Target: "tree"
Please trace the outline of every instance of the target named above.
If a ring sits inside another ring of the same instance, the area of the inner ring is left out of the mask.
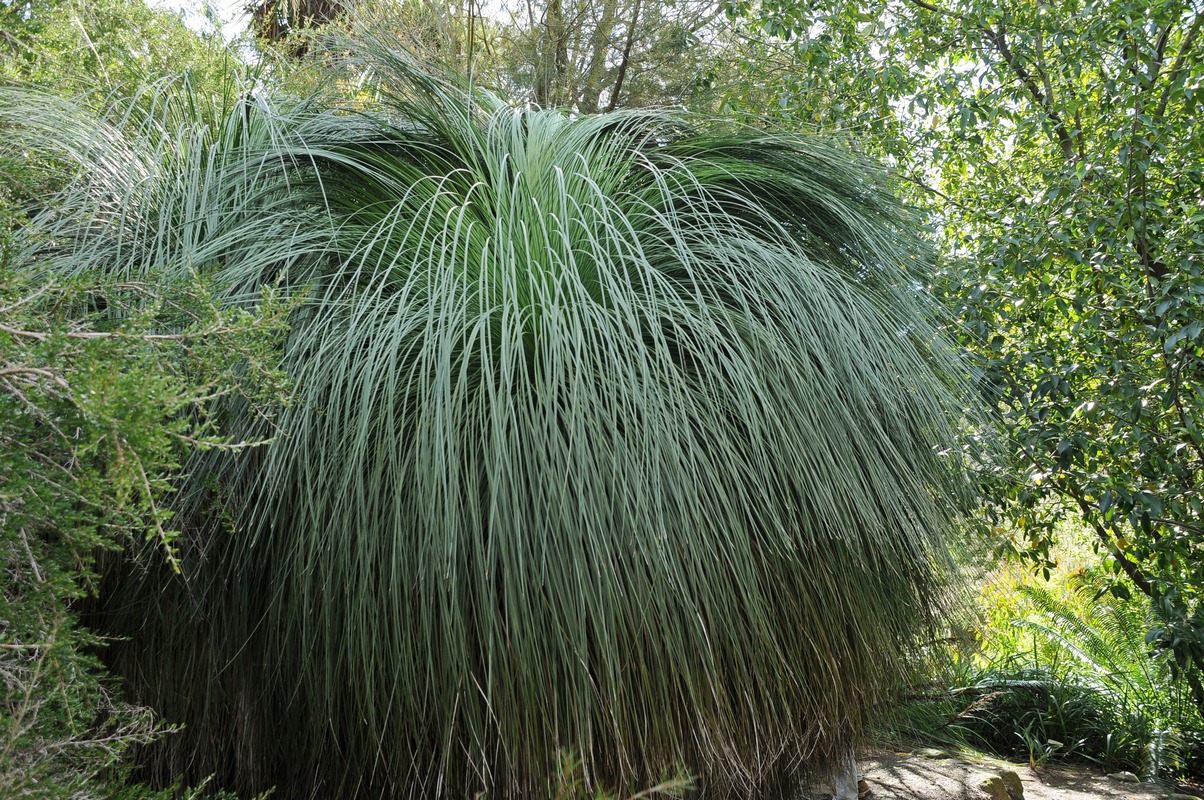
[[[772,85],[792,117],[881,132],[880,147],[912,182],[912,197],[933,211],[949,262],[946,291],[958,307],[965,342],[980,354],[980,390],[996,407],[1015,466],[991,476],[998,517],[1016,525],[1015,547],[1040,567],[1048,561],[1054,524],[1066,515],[1084,521],[1113,560],[1117,595],[1136,589],[1150,597],[1164,622],[1148,633],[1151,645],[1171,650],[1203,709],[1200,669],[1204,664],[1204,559],[1199,484],[1204,475],[1204,399],[1198,381],[1204,355],[1201,256],[1204,252],[1204,197],[1198,158],[1204,135],[1196,105],[1204,74],[1200,37],[1204,9],[1192,2],[1006,2],[891,0],[874,4],[770,2],[732,7],[766,36],[758,46],[784,60],[804,84],[778,79]]]
[[[40,31],[42,20],[47,10],[54,7],[60,0],[25,0],[21,3],[14,0],[4,0],[0,5],[0,48],[0,52],[7,57],[13,56],[21,46]]]
[[[104,96],[131,96],[140,87],[165,78],[185,76],[190,86],[191,97],[198,102],[211,102],[210,96],[233,88],[232,76],[244,68],[237,57],[216,34],[200,35],[186,28],[180,14],[149,6],[141,0],[106,0],[97,3],[78,0],[39,0],[2,6],[0,33],[0,80],[78,98],[86,92]]]
[[[345,4],[336,0],[262,0],[251,5],[250,9],[254,28],[257,34],[270,42],[279,43],[286,39],[289,35],[302,32],[309,28],[320,27],[334,21],[347,10]]]
[[[666,4],[652,0],[606,0],[600,3],[551,0],[541,7],[528,6],[525,15],[512,14],[509,56],[503,67],[503,76],[518,87],[529,87],[530,98],[541,107],[569,107],[587,113],[624,108],[687,104],[709,88],[707,77],[719,32],[716,23],[722,16],[719,4],[707,1]]]
[[[211,410],[239,440],[274,439],[255,453],[208,453],[191,462],[179,504],[181,573],[133,564],[114,581],[100,625],[137,643],[113,648],[139,699],[188,726],[158,757],[168,775],[184,764],[243,790],[275,784],[291,795],[538,794],[559,748],[578,752],[589,780],[628,786],[684,762],[711,791],[789,783],[834,766],[899,673],[939,590],[945,537],[960,507],[961,463],[946,454],[963,424],[962,367],[934,326],[920,292],[928,254],[873,166],[819,141],[644,111],[590,117],[513,108],[494,97],[428,77],[379,40],[345,45],[351,75],[376,74],[347,115],[346,102],[265,95],[235,105],[220,128],[187,121],[128,128],[20,107],[19,146],[75,157],[80,179],[28,228],[53,274],[66,277],[102,268],[116,281],[139,281],[154,266],[211,270],[219,308],[238,308],[270,286],[299,302],[279,358],[297,391],[271,422],[236,402]]]
[[[282,42],[292,56],[305,55],[310,40],[332,21],[338,27],[385,30],[420,57],[437,67],[471,75],[473,80],[519,102],[591,113],[619,108],[676,106],[711,107],[720,68],[713,57],[723,38],[721,5],[706,0],[666,3],[641,0],[506,2],[494,7],[471,0],[464,2],[396,2],[380,0],[347,7],[322,3],[320,14],[311,5],[266,3],[256,7],[257,18],[268,13],[269,41]]]

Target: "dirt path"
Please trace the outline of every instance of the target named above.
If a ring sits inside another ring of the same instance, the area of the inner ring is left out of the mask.
[[[1098,800],[1193,800],[1196,795],[1174,794],[1153,784],[1126,781],[1084,768],[1042,767],[1036,770],[1029,767],[985,758],[969,760],[963,755],[950,755],[931,750],[912,753],[873,751],[860,760],[859,764],[876,800],[989,800],[992,796],[985,784],[993,777],[1010,770],[1020,778],[1024,800]]]

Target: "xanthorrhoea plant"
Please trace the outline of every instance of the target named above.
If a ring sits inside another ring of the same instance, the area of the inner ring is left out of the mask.
[[[234,405],[221,410],[229,431],[273,442],[249,453],[198,456],[182,506],[187,565],[183,579],[132,569],[111,595],[109,626],[132,636],[120,659],[142,693],[188,727],[162,759],[167,769],[217,770],[242,789],[276,783],[287,796],[466,796],[478,789],[518,797],[540,791],[558,748],[579,752],[591,776],[623,785],[682,762],[715,792],[785,781],[834,765],[893,679],[938,586],[944,538],[955,521],[959,466],[940,452],[957,441],[962,412],[956,367],[915,281],[927,265],[911,226],[873,168],[817,139],[768,134],[670,114],[636,112],[586,118],[511,108],[491,97],[424,76],[388,48],[368,42],[359,51],[378,88],[368,107],[344,113],[309,104],[240,103],[221,129],[179,123],[111,126],[103,150],[80,148],[82,175],[32,230],[48,231],[30,262],[62,271],[103,269],[134,277],[181,269],[208,270],[230,304],[245,302],[266,284],[306,295],[281,358],[296,383],[295,398],[271,426]],[[10,115],[28,142],[33,118],[8,98]]]

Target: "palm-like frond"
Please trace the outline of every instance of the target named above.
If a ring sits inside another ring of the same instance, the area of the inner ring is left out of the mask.
[[[1151,622],[1151,612],[1145,604],[1119,601],[1109,596],[1097,598],[1086,588],[1079,589],[1072,598],[1063,598],[1043,587],[1025,584],[1020,588],[1025,598],[1031,602],[1038,614],[1015,622],[1074,660],[1069,669],[1075,677],[1107,695],[1123,709],[1144,709],[1158,716],[1170,716],[1155,710],[1168,702],[1169,666],[1165,659],[1154,657],[1144,637]]]
[[[580,118],[519,110],[421,75],[401,57],[368,43],[382,100],[363,113],[240,105],[223,128],[105,127],[105,158],[80,150],[84,175],[40,221],[51,245],[28,258],[59,271],[101,269],[131,277],[178,269],[210,269],[232,304],[276,283],[308,297],[281,356],[298,391],[273,428],[234,406],[223,411],[234,435],[277,434],[269,448],[241,456],[199,456],[184,516],[191,542],[187,580],[136,570],[112,599],[115,628],[137,632],[132,668],[150,697],[190,725],[175,745],[201,771],[232,769],[231,784],[282,783],[286,793],[421,795],[536,792],[558,748],[578,751],[590,773],[622,784],[682,761],[714,788],[749,787],[831,767],[898,673],[908,639],[931,606],[959,489],[958,466],[939,451],[956,441],[961,410],[956,366],[914,281],[926,265],[911,226],[871,167],[818,140],[765,134],[657,112]],[[238,529],[231,537],[205,521],[221,511]],[[9,98],[9,123],[36,123]]]

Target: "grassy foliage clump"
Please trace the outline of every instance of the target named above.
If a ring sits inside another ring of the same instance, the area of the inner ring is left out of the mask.
[[[168,102],[142,121],[72,123],[61,112],[13,115],[23,141],[77,158],[81,175],[30,228],[47,238],[38,262],[60,276],[99,268],[122,280],[142,280],[152,269],[213,271],[218,305],[237,308],[273,286],[299,302],[278,358],[297,389],[272,421],[242,401],[222,402],[214,412],[238,439],[274,441],[263,450],[198,456],[180,500],[182,573],[130,567],[108,595],[106,629],[133,637],[118,659],[145,701],[189,726],[159,757],[163,773],[218,771],[227,784],[248,790],[280,783],[289,796],[538,794],[559,751],[578,752],[585,785],[648,785],[672,765],[686,765],[711,792],[786,784],[835,764],[896,678],[912,632],[924,621],[941,578],[945,537],[957,513],[960,402],[959,367],[937,331],[921,290],[927,254],[875,169],[824,143],[654,112],[587,117],[523,110],[426,76],[380,43],[362,42],[344,69],[364,86],[355,105],[249,96],[213,125]]]

